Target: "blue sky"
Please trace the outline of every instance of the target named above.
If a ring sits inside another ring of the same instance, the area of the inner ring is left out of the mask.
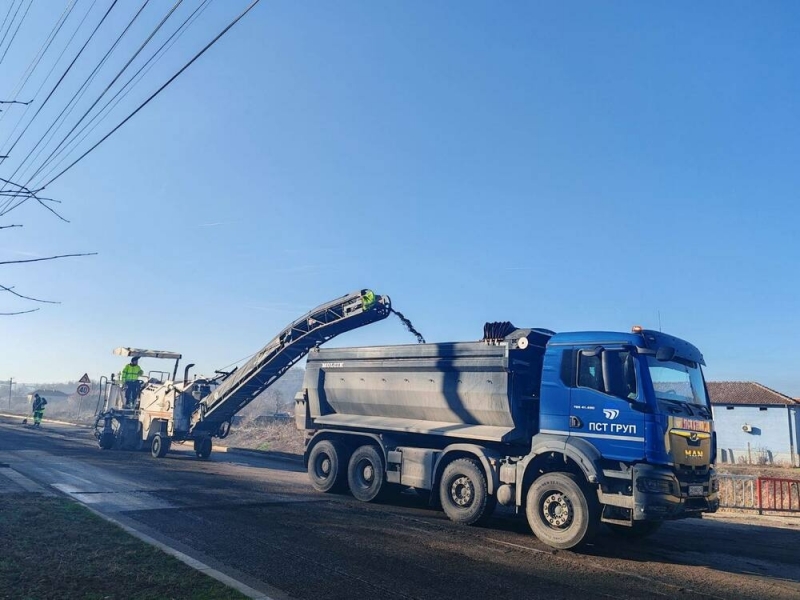
[[[0,318],[0,380],[56,381],[111,373],[122,365],[111,349],[121,345],[178,350],[206,373],[250,354],[306,309],[363,286],[388,295],[430,341],[479,339],[485,320],[502,320],[559,330],[627,330],[636,323],[663,330],[694,342],[705,353],[709,380],[752,380],[800,397],[797,302],[800,249],[797,238],[800,143],[800,7],[795,3],[583,3],[263,2],[167,90],[94,153],[47,189],[72,223],[64,224],[31,203],[0,219],[0,225],[20,221],[24,228],[0,231],[0,260],[95,250],[99,256],[27,265],[0,266],[0,282],[28,295],[62,301],[32,314]],[[224,2],[211,8],[130,100],[143,99],[245,3]],[[339,345],[412,343],[415,339],[393,318],[334,340]],[[16,41],[7,63],[22,69],[42,39]],[[32,304],[0,296],[2,311],[32,308]],[[53,16],[36,9],[30,16],[51,27]],[[9,86],[0,72],[0,97]],[[0,142],[8,133],[0,120]]]

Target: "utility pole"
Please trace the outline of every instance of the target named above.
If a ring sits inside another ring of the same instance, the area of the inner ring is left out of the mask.
[[[11,410],[11,403],[12,391],[13,377],[10,377],[9,382],[9,388],[8,405],[9,413]]]

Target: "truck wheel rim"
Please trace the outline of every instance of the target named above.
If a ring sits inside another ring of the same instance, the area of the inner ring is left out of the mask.
[[[374,468],[372,464],[368,461],[364,460],[359,465],[359,471],[361,475],[362,483],[367,485],[371,484],[374,478]]]
[[[573,516],[573,508],[571,503],[567,497],[561,492],[551,492],[543,498],[542,509],[542,514],[547,522],[552,528],[561,529],[566,529],[571,525]]]
[[[323,477],[327,477],[330,475],[331,467],[331,462],[329,457],[323,456],[318,460],[317,467],[317,472],[319,476]]]
[[[471,504],[474,494],[474,488],[473,484],[469,478],[464,475],[453,480],[450,487],[450,495],[453,502],[460,507],[465,507]]]

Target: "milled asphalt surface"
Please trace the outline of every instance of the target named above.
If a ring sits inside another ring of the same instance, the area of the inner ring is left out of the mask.
[[[495,598],[754,598],[800,598],[800,520],[724,517],[670,523],[647,541],[629,544],[604,533],[583,553],[551,550],[532,535],[523,520],[504,508],[483,528],[458,527],[411,492],[383,504],[362,504],[348,495],[321,495],[312,491],[301,463],[281,457],[215,452],[209,461],[198,461],[189,447],[174,446],[167,458],[157,460],[144,453],[99,450],[88,429],[49,424],[37,431],[12,419],[0,418],[0,491],[18,486],[4,473],[17,473],[57,493],[64,493],[277,599],[407,598],[434,599]]]

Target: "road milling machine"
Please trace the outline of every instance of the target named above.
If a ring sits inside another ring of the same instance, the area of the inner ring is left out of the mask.
[[[375,295],[371,290],[363,289],[317,307],[285,328],[242,366],[229,371],[215,371],[215,377],[194,376],[190,379],[189,372],[194,363],[185,366],[182,379],[177,379],[181,353],[122,347],[113,351],[118,356],[154,358],[175,361],[171,371],[152,370],[140,377],[138,396],[132,404],[126,404],[123,383],[113,376],[101,378],[95,432],[100,448],[104,449],[149,450],[154,457],[161,458],[169,451],[172,442],[193,442],[195,454],[200,458],[208,458],[212,449],[212,437],[225,438],[229,433],[233,416],[261,394],[310,351],[340,334],[386,318],[391,312],[390,297]]]

